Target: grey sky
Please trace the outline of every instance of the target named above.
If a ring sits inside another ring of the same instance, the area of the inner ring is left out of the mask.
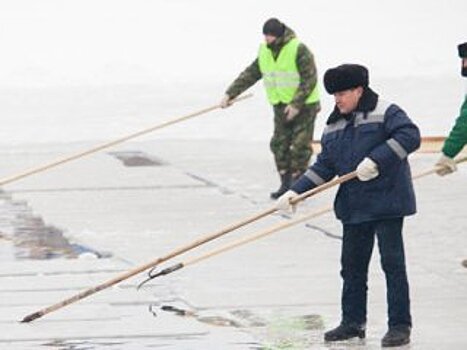
[[[0,58],[0,85],[4,86],[92,85],[120,83],[151,83],[176,79],[190,81],[228,81],[253,59],[261,39],[261,25],[269,16],[277,16],[292,27],[303,41],[309,45],[315,53],[320,71],[344,61],[358,61],[368,65],[374,76],[447,75],[454,77],[458,72],[458,62],[455,55],[455,46],[459,41],[467,40],[467,27],[465,23],[467,4],[465,0],[443,1],[372,1],[368,0],[358,1],[257,1],[171,0],[159,1],[137,0],[85,0],[75,1],[53,0],[0,1],[0,40],[2,51]]]

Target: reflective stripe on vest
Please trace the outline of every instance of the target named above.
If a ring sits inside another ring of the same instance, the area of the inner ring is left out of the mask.
[[[300,82],[300,76],[296,64],[296,60],[299,43],[299,39],[295,38],[287,43],[281,50],[277,59],[274,59],[272,51],[268,48],[266,44],[261,44],[258,59],[259,65],[269,102],[274,105],[280,103],[288,104],[292,101],[294,97]],[[319,92],[317,84],[306,100],[305,104],[311,104],[319,101]]]

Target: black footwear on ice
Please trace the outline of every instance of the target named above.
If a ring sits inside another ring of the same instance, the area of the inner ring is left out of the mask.
[[[328,342],[337,341],[341,341],[357,337],[361,339],[365,338],[365,330],[363,327],[356,325],[349,325],[341,323],[339,326],[325,333],[324,340]]]
[[[288,191],[291,185],[291,177],[290,173],[286,173],[286,174],[281,175],[281,184],[278,190],[270,194],[271,199],[276,199],[278,198],[286,192]]]
[[[390,327],[389,329],[383,338],[381,342],[382,347],[394,347],[404,345],[410,343],[411,326],[401,325],[403,326],[398,326]]]

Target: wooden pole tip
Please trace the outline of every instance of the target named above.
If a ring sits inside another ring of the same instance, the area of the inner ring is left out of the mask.
[[[43,316],[41,312],[36,312],[29,315],[28,315],[21,320],[20,323],[28,323],[34,320]]]

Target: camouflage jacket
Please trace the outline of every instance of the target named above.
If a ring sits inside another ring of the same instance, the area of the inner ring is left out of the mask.
[[[299,109],[304,105],[307,98],[317,84],[317,72],[313,55],[309,49],[302,43],[300,43],[298,49],[296,61],[300,78],[300,83],[293,100],[290,104]],[[225,93],[231,98],[234,98],[239,95],[253,85],[262,78],[259,66],[258,57],[234,80]],[[284,35],[278,38],[274,44],[270,47],[273,52],[273,55],[277,58],[283,46],[295,37],[295,33],[289,28],[287,26]]]

